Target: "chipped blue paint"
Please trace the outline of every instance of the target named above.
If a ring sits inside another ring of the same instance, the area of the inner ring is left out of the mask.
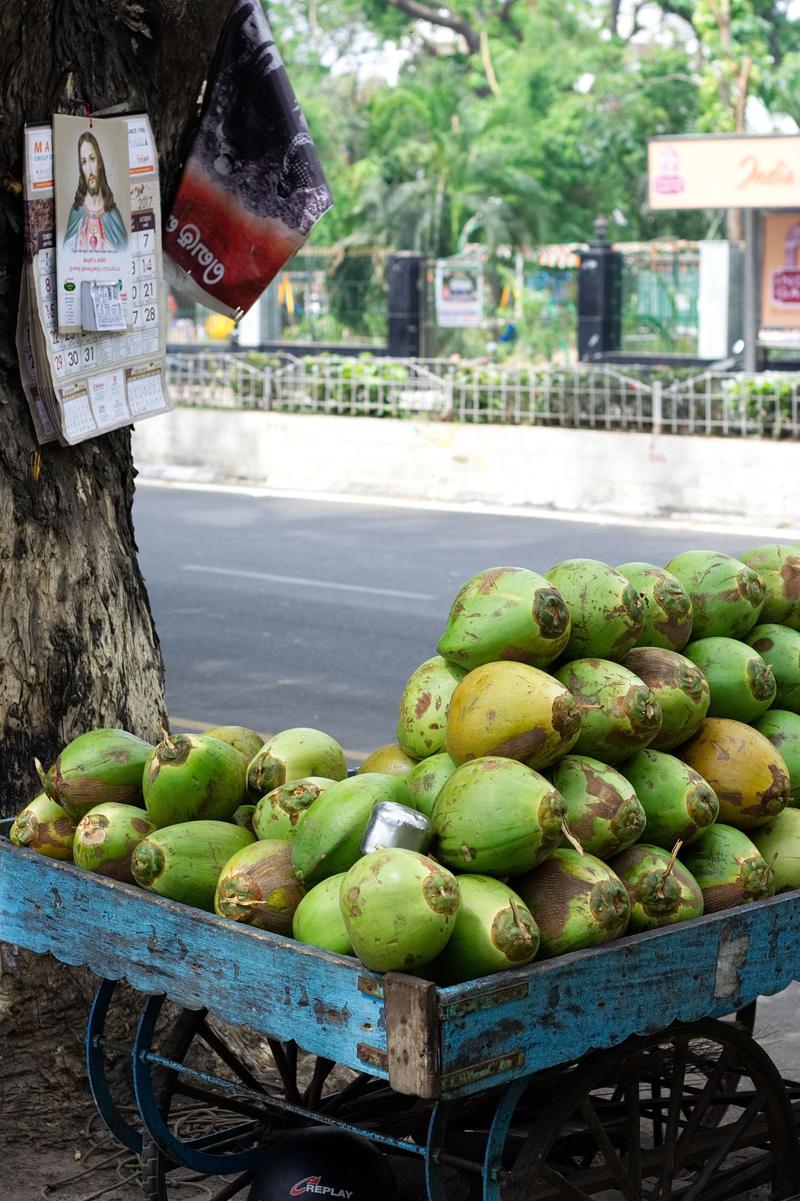
[[[656,1032],[676,1021],[691,1022],[703,1017],[727,1015],[763,995],[775,994],[800,977],[800,892],[794,892],[618,941],[440,991],[442,1096],[478,1092],[488,1085],[580,1058],[592,1049],[613,1047],[631,1036]],[[522,1063],[479,1079],[477,1070],[481,1064],[501,1063],[504,1056],[522,1052]],[[469,1081],[463,1077],[468,1068],[476,1075]],[[525,996],[513,985],[526,983]]]
[[[0,938],[40,952],[50,951],[65,963],[86,965],[103,978],[126,979],[141,992],[166,995],[187,1009],[207,1008],[215,1015],[280,1039],[293,1039],[306,1050],[385,1079],[391,1077],[391,1033],[387,1034],[385,994],[391,983],[354,961],[215,917],[15,847],[0,837]],[[461,1097],[579,1058],[592,1049],[615,1046],[632,1035],[656,1032],[672,1023],[731,1013],[763,994],[774,995],[800,976],[800,891],[609,944],[438,991],[439,1072],[426,1096]]]
[[[0,939],[41,953],[50,952],[63,963],[86,966],[103,979],[124,979],[143,993],[164,994],[187,1009],[207,1008],[214,1015],[284,1040],[295,1039],[302,1048],[363,1070],[356,1048],[364,1043],[386,1054],[386,1032],[379,1022],[383,1001],[358,988],[359,977],[371,975],[354,959],[325,952],[200,911],[19,848],[0,838]],[[387,1078],[387,1070],[372,1066],[371,1073]]]

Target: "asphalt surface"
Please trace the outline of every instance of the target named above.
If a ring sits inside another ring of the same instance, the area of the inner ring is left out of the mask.
[[[639,560],[663,564],[683,549],[707,547],[735,554],[770,538],[649,525],[593,524],[567,520],[392,507],[151,486],[139,487],[135,503],[136,539],[166,662],[168,705],[175,729],[193,727],[186,723],[241,724],[265,733],[299,725],[323,728],[339,740],[355,762],[377,747],[393,740],[399,700],[406,680],[419,664],[435,653],[453,597],[464,580],[488,566],[515,565],[542,571],[568,557],[593,557],[614,564]]]

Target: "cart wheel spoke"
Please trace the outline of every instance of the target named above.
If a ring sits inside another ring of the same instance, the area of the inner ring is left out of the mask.
[[[238,1149],[242,1146],[250,1144],[263,1128],[263,1122],[248,1122],[229,1127],[218,1131],[189,1140],[187,1145],[196,1149],[220,1151]]]
[[[542,1169],[541,1176],[547,1183],[557,1185],[560,1191],[559,1196],[563,1196],[565,1200],[569,1198],[575,1201],[592,1201],[591,1195],[572,1183],[560,1172],[546,1164]]]
[[[697,1100],[693,1100],[688,1121],[679,1139],[675,1152],[675,1164],[678,1169],[682,1165],[684,1149],[689,1146],[700,1128],[703,1118],[709,1109],[713,1098],[717,1097],[717,1091],[727,1070],[730,1061],[727,1053],[723,1053],[719,1057],[703,1087],[697,1095]]]
[[[297,1047],[293,1042],[285,1044],[273,1039],[267,1040],[274,1061],[282,1081],[286,1100],[293,1104],[301,1104],[301,1097],[297,1085]]]
[[[641,1122],[639,1074],[640,1055],[634,1054],[631,1069],[625,1081],[626,1118],[628,1153],[628,1175],[638,1195],[641,1191],[642,1175],[641,1152]]]
[[[598,1115],[592,1100],[588,1096],[580,1103],[580,1111],[593,1135],[606,1163],[613,1174],[615,1183],[619,1187],[627,1201],[641,1201],[641,1193],[634,1185],[623,1165]]]
[[[737,1141],[752,1123],[758,1113],[762,1103],[756,1095],[736,1122],[718,1130],[713,1150],[706,1162],[701,1174],[692,1186],[683,1196],[683,1201],[695,1201],[702,1196],[702,1189],[711,1179]]]
[[[687,1033],[683,1032],[676,1036],[674,1044],[675,1049],[670,1084],[670,1091],[668,1115],[662,1147],[662,1161],[660,1177],[654,1195],[654,1201],[669,1197],[675,1166],[675,1155],[679,1134],[679,1125],[683,1101],[689,1038]]]
[[[205,1103],[210,1108],[220,1111],[249,1117],[262,1123],[266,1120],[266,1110],[261,1108],[254,1102],[241,1099],[231,1095],[217,1092],[178,1079],[175,1083],[173,1091],[173,1097],[183,1097]]]
[[[222,1061],[233,1072],[238,1076],[239,1080],[249,1088],[260,1091],[263,1087],[261,1083],[236,1054],[227,1045],[218,1035],[204,1018],[199,1024],[197,1033],[202,1040]]]
[[[387,1086],[365,1073],[360,1073],[357,1077],[347,1084],[337,1092],[322,1100],[319,1105],[319,1110],[329,1115],[340,1112],[347,1106],[370,1094],[373,1100],[375,1093],[389,1091]]]
[[[302,1095],[302,1105],[313,1108],[319,1103],[324,1085],[335,1066],[335,1061],[319,1057],[315,1063],[312,1078]]]

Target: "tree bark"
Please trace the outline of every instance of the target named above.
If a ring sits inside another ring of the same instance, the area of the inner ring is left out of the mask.
[[[47,765],[70,739],[91,728],[117,725],[154,741],[165,710],[163,662],[144,583],[137,563],[132,514],[134,479],[129,430],[115,431],[72,448],[38,447],[19,379],[14,338],[23,247],[20,185],[23,123],[48,120],[54,111],[77,111],[80,99],[96,112],[113,106],[149,113],[158,144],[163,201],[174,191],[181,163],[181,146],[197,112],[197,98],[231,0],[47,0],[22,0],[4,4],[0,24],[0,799],[0,815],[14,814],[38,791],[32,759],[37,756]],[[42,1130],[73,1121],[75,1089],[84,1088],[80,1054],[81,1029],[94,982],[87,973],[0,944],[0,1121],[5,1135],[26,1134],[26,1117],[33,1115]]]

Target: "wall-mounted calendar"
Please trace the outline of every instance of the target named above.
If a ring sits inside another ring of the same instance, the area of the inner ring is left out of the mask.
[[[164,376],[166,313],[161,246],[161,219],[156,148],[147,115],[85,119],[56,115],[52,126],[26,127],[24,162],[26,261],[18,315],[17,343],[22,379],[40,443],[57,439],[67,446],[169,409]]]

